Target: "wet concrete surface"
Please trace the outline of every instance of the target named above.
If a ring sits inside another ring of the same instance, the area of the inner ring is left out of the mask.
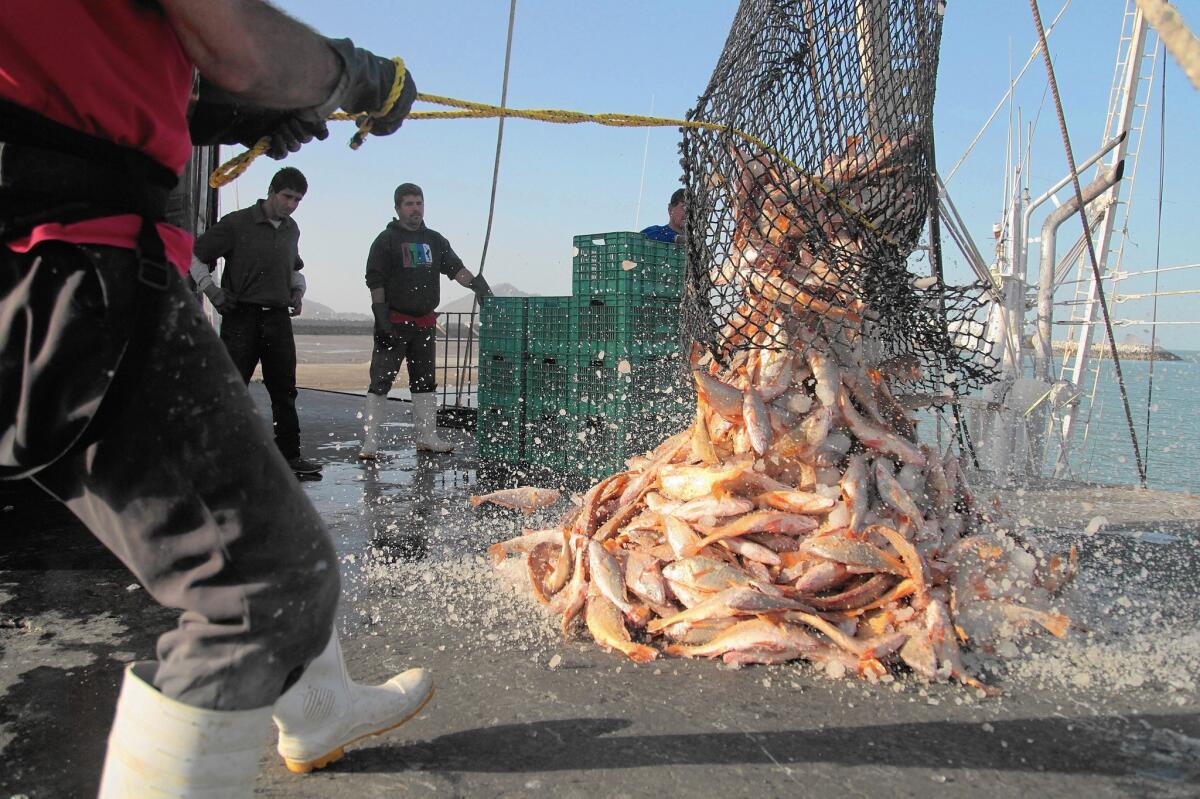
[[[527,518],[501,510],[470,510],[466,497],[513,478],[477,469],[468,432],[442,430],[442,435],[467,445],[450,457],[413,453],[405,403],[398,403],[377,467],[356,463],[361,397],[303,390],[299,402],[306,453],[327,463],[322,477],[303,484],[337,542],[345,586],[340,623],[349,670],[357,679],[378,681],[418,663],[434,670],[438,693],[423,714],[396,732],[365,742],[328,770],[308,776],[289,775],[272,753],[265,753],[256,792],[264,796],[620,796],[723,795],[1000,796],[1179,797],[1200,795],[1200,705],[1194,680],[1200,669],[1196,592],[1200,519],[1193,498],[1098,490],[1084,499],[1062,486],[1007,492],[1003,499],[1024,537],[1048,549],[1081,548],[1081,574],[1069,610],[1078,623],[1066,641],[1034,640],[1008,664],[981,659],[970,663],[1004,693],[986,699],[958,686],[928,686],[906,674],[876,685],[829,678],[804,664],[731,670],[714,663],[667,659],[639,665],[601,651],[580,632],[566,640],[482,558],[488,544],[554,519],[561,507]],[[0,485],[0,797],[94,796],[123,663],[153,656],[155,637],[174,623],[174,614],[153,604],[125,569],[52,500],[28,485]],[[266,395],[257,384],[251,389],[263,409]]]

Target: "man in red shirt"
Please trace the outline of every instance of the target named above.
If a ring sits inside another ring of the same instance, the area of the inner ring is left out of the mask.
[[[417,92],[410,77],[393,108],[381,112],[397,74],[395,65],[344,40],[327,40],[259,0],[8,0],[0,33],[0,478],[29,477],[67,505],[128,566],[156,600],[182,611],[178,626],[158,639],[158,660],[127,668],[100,787],[100,796],[249,796],[272,716],[280,731],[278,748],[292,771],[307,771],[333,762],[351,741],[395,727],[419,711],[433,691],[429,674],[414,668],[377,687],[350,682],[333,627],[339,588],[336,554],[324,526],[260,424],[237,371],[181,279],[191,260],[191,237],[163,221],[166,198],[191,151],[188,111],[195,67],[202,79],[191,129],[197,142],[248,142],[270,135],[276,157],[324,134],[330,111],[379,112],[371,132],[385,136],[399,127]]]

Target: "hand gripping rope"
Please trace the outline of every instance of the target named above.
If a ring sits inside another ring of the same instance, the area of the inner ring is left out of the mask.
[[[364,143],[376,118],[386,116],[391,110],[402,93],[407,73],[403,58],[395,57],[391,59],[396,66],[394,81],[388,95],[379,111],[354,115],[341,112],[330,114],[329,119],[343,121],[356,121],[357,129],[349,143],[351,149],[356,150]],[[210,188],[220,188],[241,176],[252,163],[267,150],[270,144],[270,137],[263,137],[253,147],[229,160],[214,170],[209,179]]]

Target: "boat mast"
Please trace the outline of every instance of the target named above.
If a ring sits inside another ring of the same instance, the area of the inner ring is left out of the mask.
[[[1133,11],[1131,31],[1121,39],[1127,42],[1124,55],[1124,69],[1116,101],[1111,104],[1109,121],[1104,136],[1111,139],[1129,131],[1135,109],[1139,106],[1138,95],[1148,37],[1148,28],[1141,9]],[[1073,356],[1069,353],[1063,358],[1073,358],[1070,367],[1064,366],[1064,378],[1076,387],[1080,387],[1088,369],[1094,328],[1099,307],[1099,284],[1089,268],[1089,287],[1083,313],[1079,321]],[[1103,210],[1099,226],[1096,250],[1100,275],[1105,275],[1118,210],[1122,181],[1117,181],[1102,201]],[[1059,450],[1054,472],[1055,478],[1067,475],[1072,438],[1078,419],[1078,408],[1066,407],[1062,418]],[[1124,135],[1112,151],[1108,169],[1114,169],[1125,158],[1131,136]],[[1130,15],[1127,6],[1126,17]]]
[[[989,317],[987,336],[992,343],[991,354],[998,366],[999,378],[983,389],[985,427],[981,440],[988,442],[982,449],[981,466],[995,474],[999,481],[1007,480],[1012,469],[1019,423],[1016,413],[1006,406],[1005,399],[1022,372],[1022,334],[1026,288],[1025,276],[1020,273],[1018,242],[1023,240],[1020,229],[1022,196],[1020,143],[1014,141],[1014,128],[1018,139],[1020,123],[1013,120],[1016,116],[1014,83],[1010,67],[1009,100],[1009,118],[1006,154],[1003,221],[993,227],[994,261],[992,280],[999,288],[1000,300],[992,306]]]

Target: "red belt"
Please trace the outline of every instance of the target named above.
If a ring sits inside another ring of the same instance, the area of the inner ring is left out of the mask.
[[[400,324],[406,323],[414,325],[421,328],[435,327],[438,314],[434,312],[421,316],[414,316],[402,313],[392,310],[390,313],[390,319],[393,323]]]

